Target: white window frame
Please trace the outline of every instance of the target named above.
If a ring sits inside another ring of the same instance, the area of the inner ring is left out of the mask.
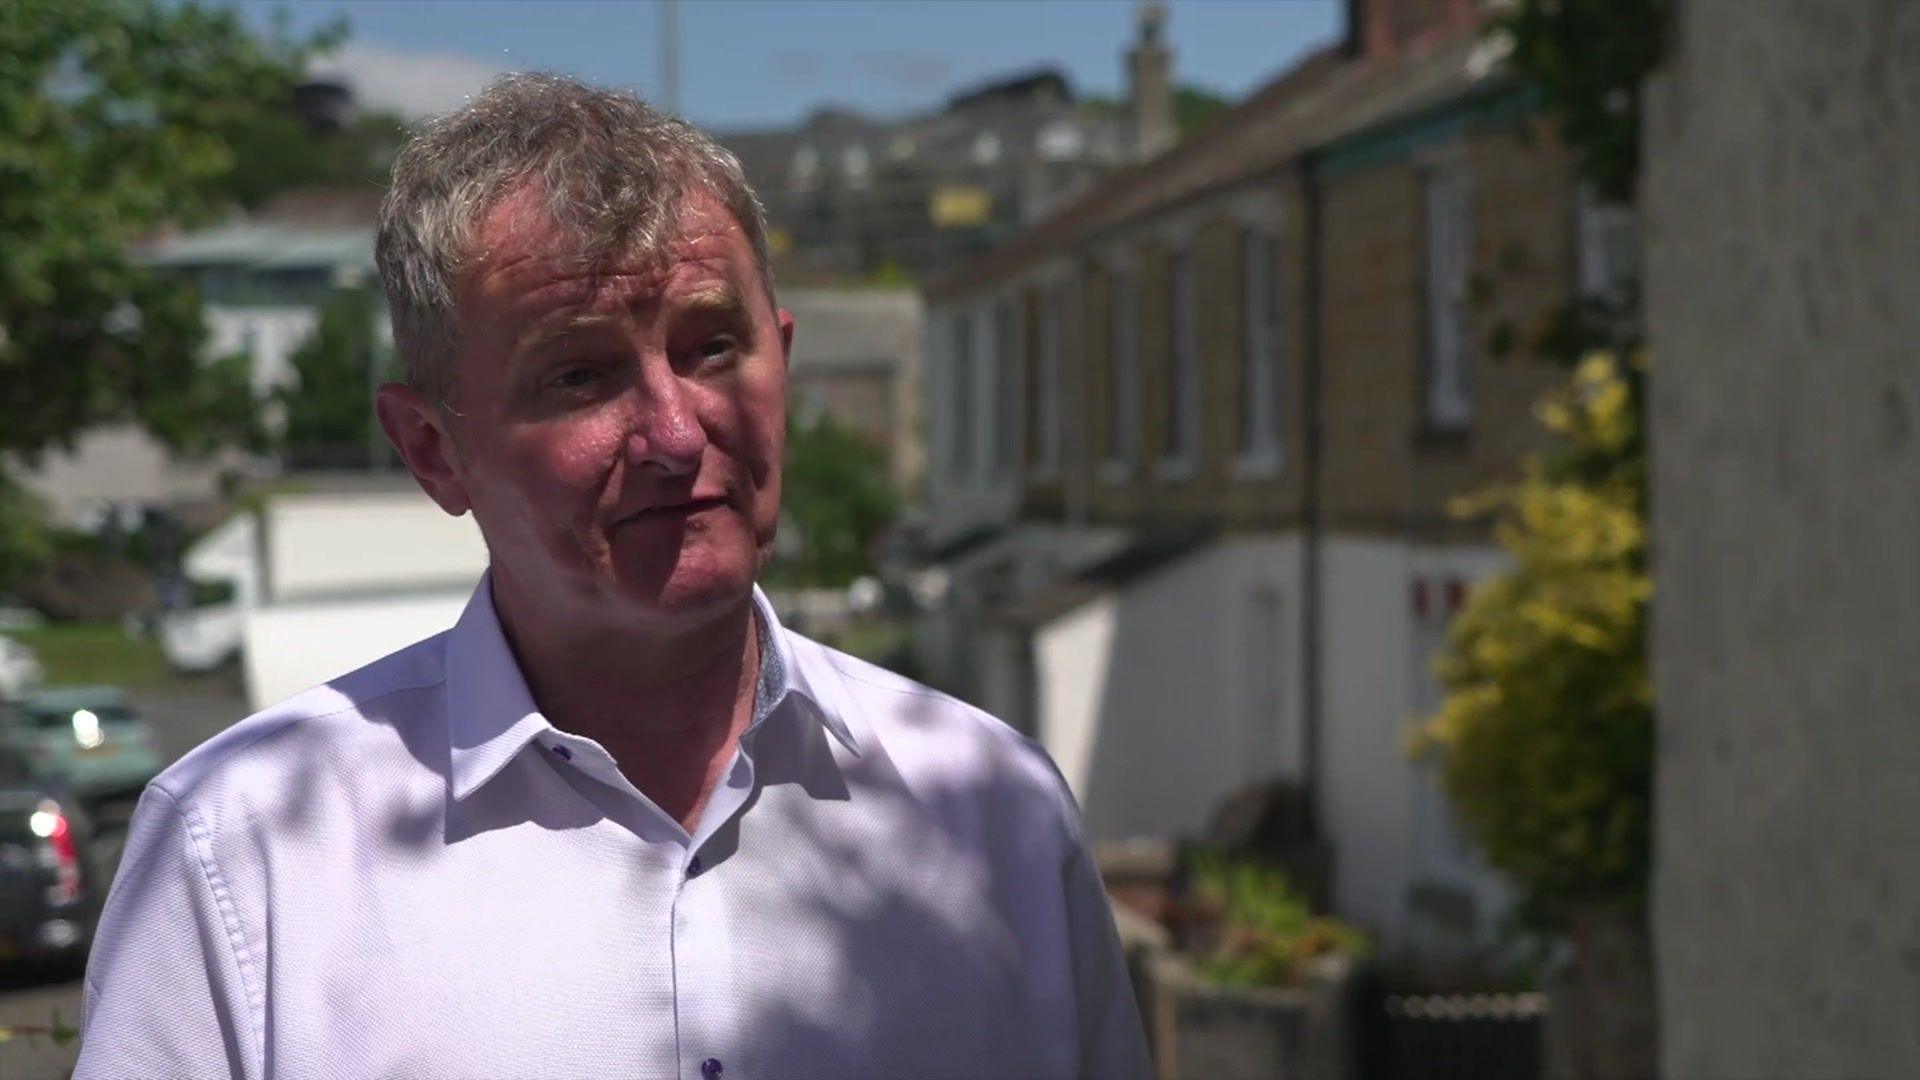
[[[1577,292],[1582,299],[1621,304],[1639,276],[1637,224],[1634,210],[1630,205],[1602,200],[1589,183],[1581,183],[1577,189],[1576,206]]]
[[[1473,227],[1471,178],[1463,159],[1437,161],[1424,174],[1426,280],[1422,414],[1427,431],[1451,433],[1469,429],[1475,419],[1468,293],[1472,271]]]
[[[1109,484],[1121,484],[1132,479],[1139,455],[1140,429],[1140,390],[1138,285],[1132,265],[1117,261],[1108,264],[1106,337],[1108,370],[1108,392],[1106,404],[1106,436],[1101,469],[1103,479]]]
[[[1191,247],[1173,251],[1168,262],[1169,319],[1169,385],[1167,447],[1155,464],[1156,478],[1182,480],[1195,474],[1202,435],[1201,395],[1203,387],[1198,334],[1198,259]],[[1184,435],[1184,441],[1176,441],[1176,435]]]
[[[1287,393],[1284,305],[1280,267],[1281,247],[1276,229],[1248,228],[1242,232],[1241,245],[1243,335],[1241,441],[1233,472],[1238,478],[1250,479],[1277,476],[1284,464]]]

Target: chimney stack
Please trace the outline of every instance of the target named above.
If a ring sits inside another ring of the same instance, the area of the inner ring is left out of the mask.
[[[1348,28],[1347,47],[1350,54],[1358,57],[1384,59],[1408,53],[1419,53],[1478,31],[1486,4],[1480,0],[1347,0]]]
[[[1170,51],[1164,41],[1166,9],[1158,0],[1143,0],[1138,9],[1138,38],[1127,54],[1128,76],[1128,105],[1131,124],[1132,152],[1135,160],[1146,160],[1172,147],[1178,138]]]

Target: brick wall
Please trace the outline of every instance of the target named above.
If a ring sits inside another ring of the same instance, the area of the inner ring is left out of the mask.
[[[1423,184],[1431,153],[1331,180],[1324,193],[1325,307],[1323,490],[1329,527],[1356,532],[1415,532],[1436,537],[1464,532],[1445,513],[1450,499],[1514,475],[1520,457],[1545,443],[1531,405],[1563,376],[1559,369],[1522,349],[1496,360],[1487,344],[1496,327],[1509,323],[1523,340],[1570,297],[1573,283],[1574,190],[1571,161],[1542,128],[1499,126],[1465,136],[1458,146],[1432,149],[1460,155],[1472,174],[1474,296],[1469,315],[1469,347],[1474,419],[1467,431],[1445,435],[1426,434],[1422,408],[1426,265]]]
[[[1515,475],[1520,457],[1545,442],[1531,406],[1561,378],[1561,370],[1521,349],[1497,360],[1487,346],[1495,328],[1506,324],[1523,341],[1571,296],[1574,280],[1574,185],[1571,161],[1542,124],[1501,120],[1328,179],[1323,186],[1322,324],[1323,494],[1327,527],[1347,532],[1444,538],[1478,535],[1445,513],[1451,499]],[[1194,206],[1173,208],[1187,225],[1173,231],[1148,218],[1124,242],[1141,387],[1137,450],[1131,468],[1117,473],[1106,463],[1113,382],[1111,242],[1071,253],[1067,290],[1021,286],[1027,326],[1025,401],[1038,402],[1039,305],[1064,296],[1072,307],[1062,349],[1062,468],[1057,478],[1036,477],[1039,416],[1027,408],[1025,513],[1058,520],[1081,512],[1093,524],[1139,524],[1204,517],[1230,527],[1286,527],[1300,521],[1305,428],[1304,367],[1309,350],[1306,212],[1299,172],[1288,170]],[[1467,431],[1436,438],[1424,432],[1422,401],[1426,263],[1423,177],[1439,154],[1464,163],[1472,175],[1474,303],[1468,316],[1474,421]],[[1283,370],[1288,390],[1281,428],[1285,459],[1277,472],[1254,477],[1235,464],[1242,444],[1245,338],[1243,224],[1234,203],[1251,192],[1273,195],[1280,205]],[[1171,377],[1171,257],[1190,249],[1197,265],[1201,419],[1198,457],[1192,472],[1170,477],[1159,465],[1167,449]]]

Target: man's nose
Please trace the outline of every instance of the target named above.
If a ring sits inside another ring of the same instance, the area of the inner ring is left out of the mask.
[[[633,415],[626,441],[628,463],[669,477],[695,473],[709,440],[695,410],[692,389],[686,381],[662,364],[643,374],[633,396]]]

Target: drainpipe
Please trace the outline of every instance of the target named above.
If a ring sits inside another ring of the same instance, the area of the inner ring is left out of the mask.
[[[1322,395],[1323,211],[1318,160],[1311,152],[1299,159],[1305,224],[1302,400],[1302,439],[1303,443],[1301,581],[1303,722],[1302,726],[1303,792],[1310,826],[1317,836],[1321,822],[1323,689],[1322,656],[1322,529],[1321,468],[1324,413]]]

